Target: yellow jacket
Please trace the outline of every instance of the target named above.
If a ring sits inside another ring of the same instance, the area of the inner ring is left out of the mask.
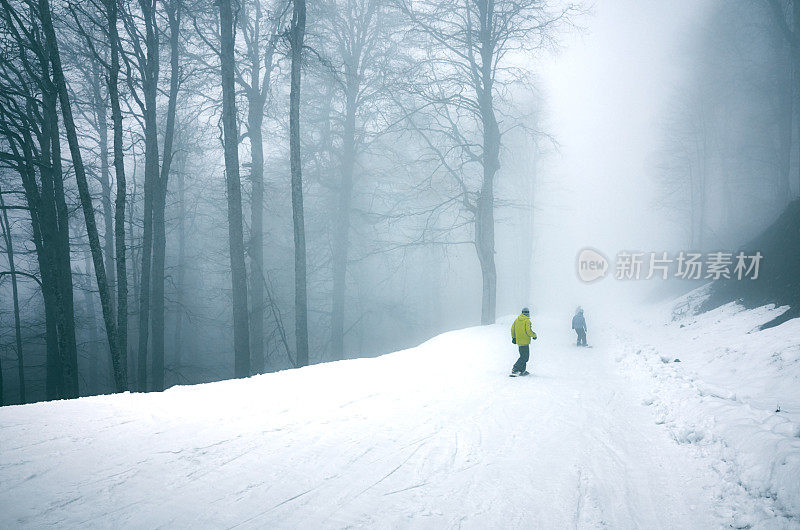
[[[515,339],[517,345],[522,346],[530,344],[531,339],[536,339],[536,333],[532,331],[530,318],[524,314],[520,314],[511,326],[511,333],[512,339]]]

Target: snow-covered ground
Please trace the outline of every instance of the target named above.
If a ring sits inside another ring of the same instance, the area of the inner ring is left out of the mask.
[[[554,319],[532,315],[539,338],[532,346],[531,378],[508,378],[516,354],[508,333],[509,322],[446,333],[415,348],[377,358],[345,361],[234,381],[171,389],[161,394],[108,396],[0,409],[0,527],[152,527],[335,528],[358,526],[389,528],[707,528],[734,525],[785,528],[800,527],[800,386],[798,379],[800,326],[796,320],[765,332],[747,333],[775,312],[767,309],[746,311],[730,307],[667,324],[664,311],[637,315],[642,321],[609,325],[588,314],[591,349],[575,348],[567,314]]]
[[[640,384],[651,387],[651,395],[642,402],[652,408],[659,424],[663,424],[676,442],[694,446],[696,454],[704,456],[720,476],[714,495],[730,501],[719,505],[720,514],[735,527],[763,526],[800,528],[800,319],[791,320],[779,326],[759,331],[759,327],[787,309],[768,306],[748,310],[734,303],[694,316],[693,308],[703,299],[703,288],[685,297],[676,304],[671,303],[638,317],[616,329],[616,340],[620,345],[616,358],[625,373]]]

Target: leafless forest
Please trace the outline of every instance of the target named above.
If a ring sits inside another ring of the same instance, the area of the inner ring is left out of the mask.
[[[0,404],[11,404],[123,391],[158,391],[177,384],[199,383],[399,350],[453,328],[489,322],[528,303],[558,247],[539,243],[558,236],[561,218],[597,207],[565,200],[557,209],[541,197],[564,185],[550,169],[561,147],[540,81],[540,64],[557,58],[563,39],[586,32],[592,6],[545,0],[89,0],[0,0]],[[708,1],[697,29],[677,35],[686,54],[686,72],[670,91],[649,158],[650,174],[628,176],[648,181],[653,195],[644,202],[677,247],[707,251],[740,246],[771,222],[800,189],[800,6],[794,0],[747,0],[739,2]],[[584,188],[603,186],[586,173]]]

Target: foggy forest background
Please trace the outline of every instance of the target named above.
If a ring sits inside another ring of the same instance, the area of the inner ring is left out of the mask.
[[[0,365],[0,405],[123,391],[157,391],[176,384],[199,383],[399,350],[449,329],[493,321],[528,301],[536,257],[549,251],[536,243],[538,233],[559,227],[538,221],[540,189],[559,186],[546,162],[559,153],[537,74],[544,57],[556,54],[564,36],[591,27],[592,6],[533,0],[291,0],[84,0],[0,0]],[[691,66],[680,85],[673,88],[659,131],[659,147],[648,154],[656,208],[687,250],[709,251],[742,245],[772,221],[800,191],[800,5],[788,0],[747,0],[739,2],[712,1],[698,30],[680,36]]]

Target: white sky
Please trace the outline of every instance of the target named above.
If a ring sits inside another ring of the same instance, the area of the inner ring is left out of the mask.
[[[536,268],[533,299],[556,301],[572,306],[597,296],[605,297],[622,286],[619,281],[609,278],[588,286],[579,282],[574,274],[574,260],[579,249],[585,246],[599,248],[612,261],[619,250],[657,251],[671,249],[677,242],[674,235],[665,231],[664,212],[652,211],[655,198],[650,159],[657,147],[667,99],[687,74],[687,40],[693,37],[713,0],[599,0],[583,23],[586,31],[568,37],[561,50],[537,69],[543,88],[547,118],[546,128],[560,143],[560,150],[547,161],[536,201]]]

